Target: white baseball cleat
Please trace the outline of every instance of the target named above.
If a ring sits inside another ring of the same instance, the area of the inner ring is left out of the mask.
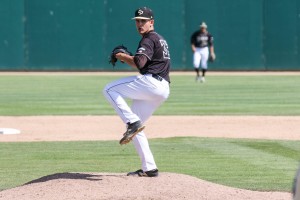
[[[204,83],[205,81],[205,77],[201,77],[200,82]]]

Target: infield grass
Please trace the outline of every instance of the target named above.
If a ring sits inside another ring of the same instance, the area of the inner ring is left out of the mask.
[[[207,82],[203,84],[195,82],[194,76],[172,76],[171,91],[169,99],[159,108],[155,114],[160,115],[292,115],[300,115],[300,76],[279,76],[273,75],[263,76],[214,76],[212,75],[207,77]],[[116,76],[90,76],[86,75],[74,76],[70,75],[46,76],[8,76],[0,75],[0,115],[4,116],[37,115],[114,115],[115,113],[102,94],[102,90],[106,84],[115,79],[121,78]]]
[[[239,188],[264,191],[282,191],[291,192],[292,181],[298,166],[298,159],[300,156],[300,141],[278,141],[256,140],[234,139],[223,139],[203,138],[186,137],[182,138],[154,139],[150,140],[150,144],[160,171],[180,173],[191,175],[199,178],[217,183]],[[108,172],[125,173],[139,168],[140,162],[138,157],[132,144],[125,146],[119,146],[117,141],[86,141],[84,142],[34,142],[12,143],[0,143],[0,190],[18,186],[47,175],[64,172]]]

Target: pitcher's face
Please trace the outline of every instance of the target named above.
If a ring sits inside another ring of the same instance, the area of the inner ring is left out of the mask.
[[[136,22],[136,26],[137,30],[139,33],[139,34],[143,35],[147,33],[152,30],[153,30],[154,20],[144,19],[136,19],[135,22]]]

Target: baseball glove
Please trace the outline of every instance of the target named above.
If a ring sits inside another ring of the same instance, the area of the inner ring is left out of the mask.
[[[116,47],[115,47],[112,51],[109,58],[109,63],[111,63],[114,67],[115,65],[115,64],[117,61],[116,54],[118,53],[122,53],[132,56],[132,53],[128,51],[128,50],[125,46],[121,45],[120,45]]]
[[[216,58],[216,56],[214,52],[212,52],[211,54],[210,52],[209,58],[209,62],[214,62]]]

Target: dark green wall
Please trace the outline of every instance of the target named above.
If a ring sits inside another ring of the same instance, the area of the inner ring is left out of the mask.
[[[17,0],[1,0],[0,3],[0,69],[17,70],[22,70],[24,65],[24,57],[23,42],[24,36],[23,32],[24,28],[24,23],[25,18],[24,13],[24,6],[23,1]]]
[[[282,70],[282,66],[284,66],[284,69],[291,70],[297,69],[300,70],[300,43],[299,39],[300,33],[300,0],[290,0],[286,1],[274,0],[266,0],[264,7],[264,42],[263,40],[264,47],[263,49],[265,57],[265,65],[268,70]]]
[[[27,20],[25,24],[25,35],[27,36],[25,42],[28,52],[26,55],[26,64],[29,70],[37,70],[41,69],[48,70],[90,70],[105,64],[101,62],[104,56],[105,48],[102,44],[103,36],[105,33],[105,13],[103,1],[91,0],[82,0],[78,1],[68,0],[61,1],[61,0],[42,1],[38,0],[27,0],[25,6]]]
[[[120,0],[116,0],[112,1],[107,1],[106,9],[107,31],[105,47],[107,47],[107,54],[109,54],[113,47],[120,44],[123,44],[128,47],[131,51],[135,52],[139,41],[142,37],[137,33],[134,20],[132,20],[135,10],[139,7],[146,5],[154,11],[154,15],[157,20],[155,22],[155,28],[157,32],[164,36],[168,43],[172,60],[173,68],[182,68],[185,62],[185,43],[185,31],[183,17],[185,6],[185,1],[181,0],[164,0],[163,3],[160,1],[147,0],[131,1],[130,5],[128,1]],[[123,69],[129,68],[123,65],[117,65]],[[107,69],[111,69],[109,65]]]
[[[214,36],[215,44],[215,51],[218,58],[211,68],[221,70],[261,70],[265,67],[262,62],[262,42],[263,38],[262,33],[263,22],[262,19],[263,17],[261,0],[231,0],[227,2],[220,0],[209,0],[204,7],[203,2],[187,1],[186,10],[188,11],[186,14],[187,24],[186,22],[187,32],[189,35],[198,28],[201,21],[207,22],[209,31]],[[192,66],[192,53],[189,47],[188,52],[188,66]],[[188,43],[190,38],[187,38],[186,44]]]
[[[212,0],[208,1],[190,0],[133,0],[129,1],[119,0],[42,0],[0,0],[0,7],[0,70],[56,70],[75,71],[112,70],[107,60],[111,50],[116,45],[123,44],[134,52],[140,39],[135,27],[135,23],[131,19],[136,8],[146,5],[154,10],[156,20],[155,25],[156,30],[167,39],[171,54],[173,70],[192,70],[192,54],[190,46],[190,37],[193,32],[199,29],[199,24],[204,20],[208,25],[208,29],[213,35],[215,39],[215,50],[217,57],[217,61],[209,66],[210,70],[300,70],[300,16],[300,0],[294,0],[283,1],[279,0]],[[131,69],[125,65],[117,65],[123,70]]]

